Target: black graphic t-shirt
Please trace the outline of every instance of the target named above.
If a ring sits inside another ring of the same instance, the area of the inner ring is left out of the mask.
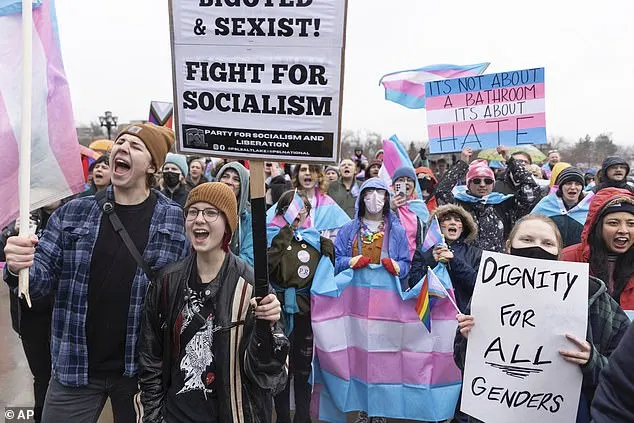
[[[216,367],[214,342],[214,332],[217,328],[214,322],[215,300],[219,287],[219,282],[215,280],[209,283],[202,283],[196,272],[192,272],[197,275],[190,280],[191,292],[177,320],[177,325],[180,325],[180,351],[179,356],[172,367],[171,384],[167,392],[166,415],[166,422],[218,423],[215,375]]]

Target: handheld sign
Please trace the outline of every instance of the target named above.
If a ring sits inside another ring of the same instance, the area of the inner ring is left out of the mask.
[[[582,373],[579,365],[568,363],[557,353],[561,349],[579,349],[565,338],[565,332],[586,339],[588,303],[588,264],[532,259],[484,251],[478,274],[470,311],[474,317],[475,325],[469,334],[463,383],[462,411],[483,421],[489,422],[546,423],[575,422],[582,384]]]
[[[220,0],[170,0],[170,9],[177,146],[178,152],[190,154],[207,154],[223,157],[327,163],[336,163],[339,153],[340,113],[342,97],[346,0],[252,0],[248,1]]]
[[[544,67],[522,70],[428,82],[425,85],[429,146],[431,153],[444,153],[460,151],[467,147],[478,150],[496,147],[500,145],[515,146],[546,143],[544,77]]]

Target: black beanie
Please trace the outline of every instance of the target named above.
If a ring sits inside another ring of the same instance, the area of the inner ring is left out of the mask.
[[[585,185],[584,175],[578,168],[574,167],[567,167],[560,172],[556,180],[556,184],[560,187],[569,182],[577,182],[583,186]]]

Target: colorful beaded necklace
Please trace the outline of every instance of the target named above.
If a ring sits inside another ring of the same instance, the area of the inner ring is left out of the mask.
[[[362,242],[366,244],[371,244],[376,240],[384,236],[384,231],[385,225],[384,221],[381,221],[378,227],[376,232],[372,231],[362,220],[359,233]]]

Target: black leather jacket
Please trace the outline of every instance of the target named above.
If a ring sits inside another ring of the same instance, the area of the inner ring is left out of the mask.
[[[266,404],[272,396],[283,389],[287,378],[285,363],[289,347],[288,341],[278,323],[272,328],[270,341],[274,352],[271,360],[261,360],[264,353],[255,331],[255,320],[249,302],[253,292],[253,270],[248,264],[229,252],[218,275],[221,286],[216,297],[216,323],[225,328],[214,334],[215,355],[217,364],[216,379],[218,390],[218,419],[223,422],[240,421],[248,423],[268,422],[271,417],[266,417]],[[192,254],[186,258],[165,268],[155,282],[150,285],[146,298],[140,338],[139,377],[144,422],[162,422],[166,394],[171,382],[171,369],[178,357],[173,357],[174,342],[173,335],[175,322],[184,305],[188,282],[196,256]]]

